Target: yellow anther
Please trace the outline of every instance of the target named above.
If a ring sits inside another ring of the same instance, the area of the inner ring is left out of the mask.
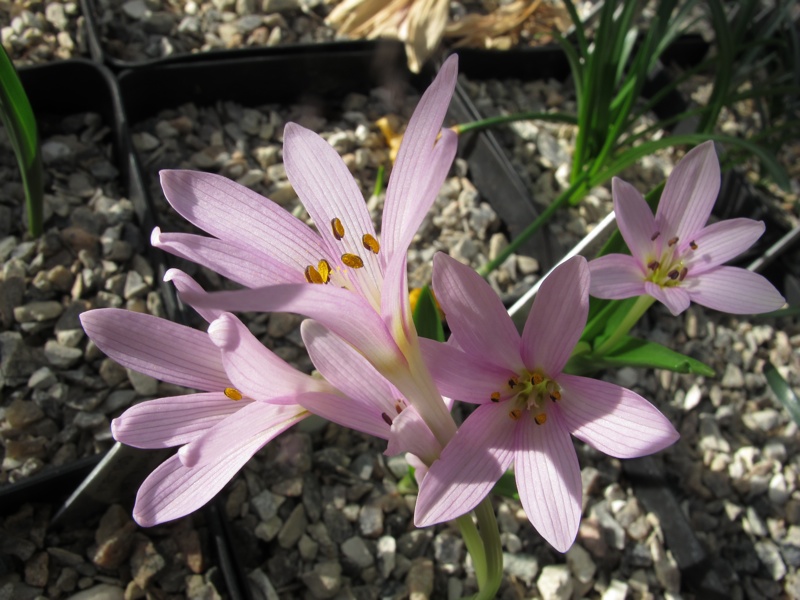
[[[534,418],[535,423],[539,425],[543,425],[546,421],[547,417],[546,413],[541,413],[537,415]]]
[[[673,246],[679,241],[679,238],[677,236],[672,238],[668,241],[668,246],[672,247]]]
[[[311,265],[306,267],[304,274],[307,282],[314,284],[321,284],[325,283],[324,279],[318,271]]]
[[[224,395],[228,398],[235,401],[242,400],[243,396],[240,391],[234,388],[229,387],[224,389]]]
[[[534,373],[531,378],[531,380],[534,385],[538,385],[542,383],[543,379],[543,375],[536,373]]]
[[[362,243],[365,248],[366,249],[377,255],[380,249],[380,244],[371,234],[367,233],[362,236]]]
[[[512,409],[509,413],[509,417],[513,420],[516,421],[520,419],[522,414],[520,409],[518,408],[514,408],[516,409]]]
[[[363,260],[358,256],[354,254],[346,253],[341,256],[342,262],[347,266],[355,269],[362,268],[364,265]]]
[[[318,271],[323,283],[327,284],[330,279],[331,269],[330,265],[327,260],[323,259],[318,262]]]
[[[345,233],[344,227],[342,223],[339,218],[334,218],[331,220],[332,232],[336,240],[340,240],[344,237]]]
[[[561,395],[559,391],[558,390],[554,390],[549,393],[551,400],[555,402],[561,399]]]
[[[491,401],[496,403],[500,401],[500,393],[498,392],[493,392],[490,396]]]

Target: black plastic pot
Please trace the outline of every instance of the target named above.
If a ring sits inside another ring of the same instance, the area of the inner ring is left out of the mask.
[[[19,75],[41,127],[42,121],[47,118],[57,118],[79,112],[90,111],[99,113],[110,128],[114,159],[119,168],[124,189],[129,178],[121,157],[126,156],[127,145],[121,124],[119,95],[114,78],[108,70],[84,59],[74,59],[61,62],[20,68]],[[30,501],[63,501],[80,481],[101,459],[100,455],[86,457],[69,464],[48,469],[26,480],[0,487],[0,513],[7,514],[22,503]],[[149,211],[132,197],[137,211],[143,215]],[[56,92],[70,89],[81,89],[84,93],[80,95]]]

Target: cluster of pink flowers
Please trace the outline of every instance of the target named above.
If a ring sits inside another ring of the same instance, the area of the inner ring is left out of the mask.
[[[431,525],[468,513],[489,494],[496,480],[513,465],[522,504],[532,524],[553,547],[565,552],[576,538],[581,511],[581,478],[571,435],[609,455],[624,458],[646,455],[671,445],[679,436],[668,420],[644,398],[620,386],[563,372],[587,322],[589,292],[611,299],[650,293],[677,314],[692,300],[716,308],[741,312],[778,308],[783,300],[765,281],[720,264],[754,241],[764,226],[740,220],[703,228],[719,184],[718,164],[711,145],[700,146],[674,170],[655,218],[630,185],[614,182],[615,209],[633,256],[609,256],[589,264],[581,257],[570,259],[546,277],[521,336],[490,286],[473,271],[440,252],[434,259],[433,287],[453,333],[446,344],[418,338],[411,316],[406,275],[406,252],[448,172],[456,151],[456,134],[441,127],[456,83],[457,58],[449,59],[421,100],[409,124],[388,185],[380,235],[376,231],[359,189],[339,155],[318,135],[295,124],[285,126],[284,155],[287,176],[317,227],[313,229],[268,199],[222,177],[202,172],[163,171],[162,188],[173,208],[211,237],[153,231],[153,245],[209,268],[245,286],[243,290],[208,294],[185,273],[173,269],[167,274],[182,298],[210,323],[205,333],[150,316],[114,309],[93,310],[81,315],[88,336],[110,357],[125,366],[170,383],[197,389],[199,393],[148,401],[133,407],[111,423],[115,439],[140,448],[179,447],[179,451],[155,470],[139,489],[133,516],[146,527],[186,515],[208,502],[261,447],[310,413],[387,440],[387,454],[408,453],[414,457],[421,483],[415,518],[417,526]],[[227,311],[289,311],[309,317],[301,326],[303,340],[322,380],[297,371],[259,343],[237,317]],[[452,418],[450,398],[479,405],[459,428]]]

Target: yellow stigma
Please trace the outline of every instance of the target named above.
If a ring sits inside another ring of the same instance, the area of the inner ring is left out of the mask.
[[[318,262],[318,271],[323,283],[327,284],[330,279],[331,269],[330,265],[327,260],[323,259]]]
[[[537,385],[541,384],[543,380],[543,376],[542,375],[538,373],[534,373],[531,378],[531,382],[535,385]]]
[[[340,240],[344,237],[345,233],[344,226],[339,218],[334,218],[331,222],[332,232],[336,240]]]
[[[366,249],[377,255],[379,253],[380,247],[379,242],[371,234],[367,233],[362,236],[362,243],[365,248]]]
[[[231,387],[224,388],[224,395],[228,398],[232,400],[237,401],[242,400],[243,396],[240,391],[236,389]]]
[[[326,282],[321,275],[314,266],[310,265],[306,267],[304,274],[306,279],[308,283],[317,284],[322,284]]]
[[[358,256],[354,254],[346,253],[341,256],[342,262],[348,267],[356,269],[364,267],[363,260]]]

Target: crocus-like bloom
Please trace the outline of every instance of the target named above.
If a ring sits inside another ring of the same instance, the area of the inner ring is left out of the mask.
[[[456,134],[441,128],[457,78],[457,58],[451,56],[422,97],[408,125],[388,184],[379,241],[361,192],[340,156],[322,137],[293,123],[286,126],[284,138],[284,164],[291,184],[316,225],[316,231],[269,200],[220,176],[186,171],[162,171],[162,186],[169,202],[180,214],[215,237],[153,232],[154,245],[204,265],[252,289],[212,294],[202,298],[186,297],[193,305],[240,311],[282,311],[298,313],[313,318],[353,346],[410,401],[443,445],[456,428],[422,361],[408,302],[406,270],[406,252],[419,226],[434,201],[450,167],[456,151]]]
[[[345,387],[344,393],[325,381],[300,373],[262,345],[235,316],[215,310],[200,310],[209,323],[208,334],[145,314],[118,309],[98,309],[80,315],[86,334],[109,356],[124,366],[170,383],[204,391],[200,393],[156,399],[133,406],[112,422],[112,432],[116,440],[134,447],[154,449],[181,446],[178,453],[161,464],[140,486],[133,515],[141,526],[150,526],[184,516],[208,502],[261,447],[312,412],[345,426],[389,440],[392,452],[413,451],[428,456],[441,448],[432,443],[433,436],[406,406],[403,398],[353,349],[312,321],[304,327],[304,336],[318,339],[314,356],[323,371]],[[183,293],[203,294],[201,288],[186,274],[172,269],[166,276]],[[360,386],[347,379],[354,372],[359,376]]]
[[[434,258],[433,285],[453,335],[447,344],[423,341],[424,353],[442,393],[460,400],[479,404],[430,468],[421,485],[414,521],[420,527],[452,519],[471,510],[488,494],[497,480],[513,464],[520,498],[526,514],[539,533],[559,551],[566,552],[577,534],[581,510],[581,481],[579,464],[570,434],[605,453],[620,458],[640,457],[663,449],[678,439],[678,433],[661,413],[640,395],[612,383],[571,375],[562,372],[584,328],[588,313],[589,274],[585,259],[576,256],[554,270],[543,283],[520,338],[502,303],[487,283],[471,269],[441,253]]]
[[[330,386],[294,370],[260,344],[232,314],[224,313],[214,320],[206,333],[148,315],[120,309],[99,309],[83,313],[80,318],[88,336],[109,356],[121,365],[170,383],[196,389],[203,392],[147,401],[132,407],[112,422],[112,432],[116,440],[131,446],[151,449],[181,446],[179,453],[166,460],[149,475],[138,491],[133,516],[141,526],[151,526],[178,518],[196,510],[212,499],[256,451],[280,433],[310,414],[293,400],[299,392],[329,390]]]
[[[655,217],[639,192],[631,185],[617,178],[612,181],[614,207],[620,231],[632,255],[610,254],[590,262],[591,280],[590,295],[607,299],[620,299],[647,294],[663,303],[675,316],[686,310],[692,301],[710,308],[734,314],[760,313],[778,309],[785,303],[784,297],[763,277],[744,269],[721,265],[749,248],[764,232],[764,222],[743,218],[727,220],[705,226],[717,197],[720,185],[720,168],[713,144],[709,141],[691,150],[675,168],[667,180]]]

